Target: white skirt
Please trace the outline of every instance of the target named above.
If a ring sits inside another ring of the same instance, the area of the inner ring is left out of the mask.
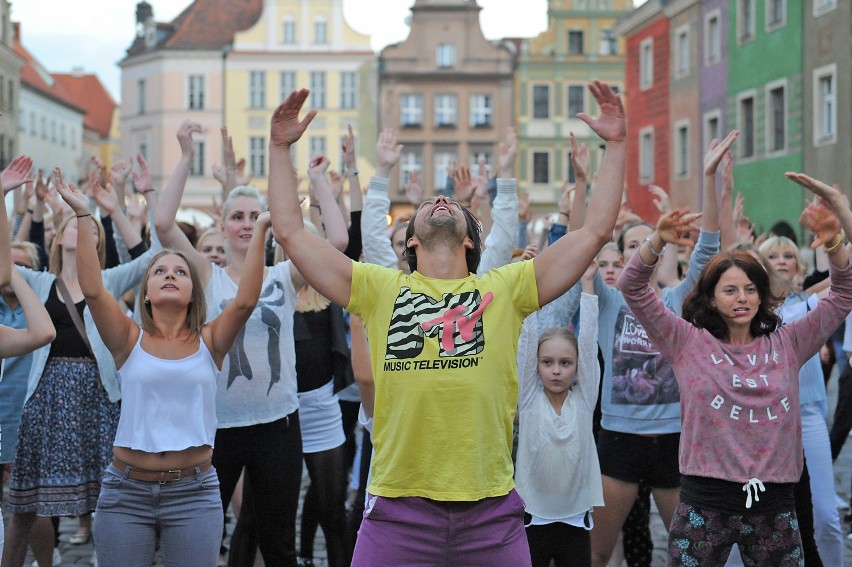
[[[337,395],[333,391],[334,385],[332,380],[322,386],[308,392],[298,393],[299,403],[299,417],[303,449],[303,453],[315,453],[335,448],[345,443],[345,437],[342,426],[342,416]]]

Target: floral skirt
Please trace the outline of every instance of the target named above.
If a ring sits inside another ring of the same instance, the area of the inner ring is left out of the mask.
[[[22,416],[15,462],[9,486],[8,510],[13,513],[35,513],[39,516],[77,516],[95,511],[100,489],[100,480],[104,470],[112,458],[112,448],[119,418],[120,405],[110,401],[106,392],[100,384],[97,364],[92,359],[50,358],[36,390],[24,406]]]

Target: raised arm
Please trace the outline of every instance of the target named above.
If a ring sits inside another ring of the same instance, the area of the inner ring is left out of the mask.
[[[734,221],[733,208],[733,190],[734,186],[733,175],[733,155],[728,151],[723,159],[722,188],[720,208],[720,244],[722,250],[727,250],[736,243],[736,229]]]
[[[311,203],[313,207],[315,198],[320,211],[322,226],[317,226],[320,230],[325,227],[327,241],[337,249],[341,251],[345,250],[348,243],[348,232],[345,221],[338,206],[326,174],[330,163],[328,158],[324,156],[319,156],[311,162],[308,172],[312,189],[311,196]]]
[[[27,327],[23,329],[14,329],[10,327],[0,326],[0,357],[4,358],[24,355],[53,341],[56,333],[52,322],[42,302],[20,274],[16,270],[12,270],[11,281],[12,288],[23,310],[27,323]]]
[[[625,136],[626,126],[624,112],[619,96],[605,83],[594,81],[589,87],[600,108],[600,115],[595,119],[584,113],[577,115],[583,120],[606,142],[606,149],[588,209],[587,221],[582,228],[567,235],[545,250],[534,259],[540,306],[545,304],[567,291],[581,276],[599,250],[610,240],[619,209],[624,179],[625,147]]]
[[[710,147],[704,158],[704,187],[702,208],[701,229],[706,232],[718,232],[720,227],[718,197],[719,195],[716,182],[716,174],[720,163],[740,133],[736,130],[732,130],[720,143],[715,139],[711,141]]]
[[[107,184],[105,187],[101,185],[100,181],[95,177],[93,181],[92,194],[95,201],[103,212],[111,218],[115,227],[128,249],[133,248],[142,242],[141,235],[135,231],[120,205],[118,196],[111,184]]]
[[[304,279],[320,293],[342,307],[349,305],[352,280],[352,261],[326,241],[305,230],[298,194],[298,184],[290,153],[292,144],[299,140],[315,116],[317,111],[310,111],[303,120],[299,120],[299,113],[309,93],[306,88],[293,93],[276,109],[271,122],[270,149],[269,200],[275,237],[284,249]]]
[[[657,270],[657,280],[660,286],[665,287],[674,287],[679,281],[677,274],[677,269],[679,261],[679,251],[678,247],[667,247]],[[649,192],[653,197],[653,203],[661,215],[665,215],[671,212],[672,208],[668,193],[662,187],[652,184],[647,187]]]
[[[571,158],[575,173],[574,199],[570,207],[569,229],[573,232],[582,227],[585,222],[587,180],[589,168],[589,161],[587,145],[583,143],[578,146],[573,132],[569,132],[571,151]],[[560,213],[562,213],[562,207],[560,207]]]
[[[245,324],[255,307],[259,297],[263,281],[265,236],[271,225],[270,212],[264,212],[257,218],[241,275],[239,284],[235,297],[223,310],[205,329],[207,344],[212,345],[211,354],[219,367],[232,346],[238,334]]]
[[[365,415],[369,418],[373,417],[375,390],[369,347],[363,323],[356,315],[350,314],[351,342],[351,358],[354,377],[358,386],[361,402]]]
[[[363,254],[365,262],[392,268],[398,267],[399,259],[387,234],[387,217],[390,207],[390,200],[388,194],[390,172],[398,161],[403,146],[396,143],[396,132],[392,129],[385,129],[379,135],[376,146],[377,167],[375,176],[370,179],[368,192],[364,202],[364,208],[361,220],[362,228]],[[412,185],[415,177],[412,173]]]
[[[72,209],[77,218],[77,246],[76,250],[78,281],[101,337],[104,343],[116,360],[124,360],[133,347],[131,333],[135,324],[124,313],[111,293],[104,287],[99,259],[97,254],[94,236],[94,224],[88,198],[72,184],[68,184],[63,181],[60,168],[55,168],[55,182],[57,189],[64,200]]]
[[[178,131],[177,136],[182,153],[179,161],[165,188],[159,198],[155,215],[155,226],[158,236],[164,247],[170,247],[180,250],[192,261],[198,271],[201,281],[206,285],[211,275],[210,263],[193,247],[185,235],[177,225],[175,221],[189,173],[194,152],[194,145],[192,139],[192,133],[203,131],[199,124],[186,120],[181,125]]]
[[[363,197],[359,179],[359,172],[357,168],[356,149],[356,141],[353,129],[350,123],[348,126],[348,133],[344,135],[342,149],[344,164],[344,176],[348,181],[350,200],[350,212],[362,211],[363,207]]]
[[[9,219],[5,201],[6,186],[3,186],[3,198],[0,198],[0,230],[0,261],[0,286],[4,286],[9,284],[12,278],[11,255],[11,230],[9,224]],[[11,181],[2,177],[7,173],[4,171],[0,176],[0,183]]]
[[[518,237],[519,225],[519,202],[514,174],[514,165],[517,153],[517,143],[514,129],[508,128],[505,142],[500,143],[498,160],[499,176],[496,181],[497,187],[497,193],[491,212],[492,223],[485,239],[485,246],[477,273],[483,274],[490,269],[502,266],[509,263]],[[485,200],[489,199],[486,194]]]
[[[842,269],[846,267],[849,262],[849,254],[848,247],[843,245],[844,237],[841,228],[848,235],[852,234],[852,213],[847,199],[839,189],[801,173],[787,172],[786,177],[812,192],[816,195],[814,201],[804,210],[800,219],[803,225],[815,234],[815,240],[811,247],[816,248],[820,245],[824,245],[830,262],[834,267]]]

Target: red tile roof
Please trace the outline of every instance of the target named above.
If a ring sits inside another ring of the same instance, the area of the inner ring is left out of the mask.
[[[116,104],[96,75],[92,74],[73,74],[53,74],[57,85],[70,95],[77,104],[85,109],[84,127],[94,131],[100,136],[109,137],[111,129],[113,116]]]
[[[157,49],[217,50],[231,44],[235,33],[252,27],[259,20],[263,7],[263,0],[195,0],[169,24],[157,23],[158,37]],[[146,52],[144,38],[138,36],[127,51],[128,58]]]
[[[85,114],[85,111],[65,89],[55,81],[42,65],[22,44],[20,40],[20,23],[14,23],[13,52],[25,62],[21,72],[21,83],[26,86],[57,102]]]

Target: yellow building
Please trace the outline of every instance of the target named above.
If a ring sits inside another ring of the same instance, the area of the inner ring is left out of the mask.
[[[326,154],[332,162],[331,169],[342,169],[341,144],[350,123],[358,136],[359,167],[361,180],[367,180],[374,170],[364,157],[363,148],[375,145],[375,117],[374,102],[361,87],[373,56],[369,37],[354,30],[344,20],[341,0],[279,0],[265,2],[261,16],[253,26],[235,34],[232,47],[225,52],[224,113],[237,155],[245,156],[259,188],[265,188],[268,165],[269,120],[273,109],[295,89],[308,88],[312,92],[305,106],[319,112],[300,142],[295,147],[294,164],[303,174],[311,157]]]
[[[598,110],[586,85],[593,79],[603,80],[623,90],[624,74],[624,42],[616,37],[613,28],[618,18],[633,10],[633,0],[548,0],[548,29],[538,36],[523,43],[515,77],[515,96],[519,143],[519,185],[530,193],[535,203],[553,208],[558,199],[563,183],[575,181],[570,160],[569,132],[573,132],[579,143],[586,142],[590,151],[591,171],[595,172],[601,158],[600,141],[584,122],[576,118],[578,111],[595,115]]]

